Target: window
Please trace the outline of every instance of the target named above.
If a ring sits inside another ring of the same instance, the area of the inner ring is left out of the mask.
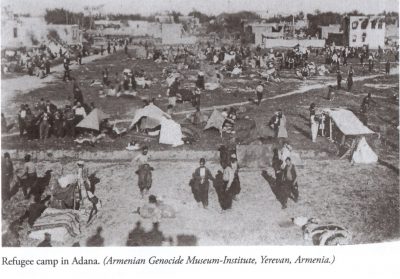
[[[378,27],[378,29],[382,29],[383,25],[383,20],[381,20],[383,19],[379,20]]]
[[[352,21],[352,29],[357,29],[358,25],[358,21],[354,21],[353,23]]]
[[[352,42],[356,42],[357,40],[357,36],[355,35],[353,35],[352,40]]]
[[[13,32],[14,38],[17,38],[18,36],[17,28],[13,28]]]
[[[375,29],[376,28],[377,20],[375,19],[376,20],[372,20],[371,23],[371,29]]]
[[[366,38],[367,34],[365,33],[363,33],[362,36],[362,42],[365,42],[366,40]]]
[[[369,21],[368,19],[364,19],[361,23],[361,29],[367,29],[367,28]]]

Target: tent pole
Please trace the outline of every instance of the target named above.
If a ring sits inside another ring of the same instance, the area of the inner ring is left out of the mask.
[[[333,141],[332,128],[332,120],[330,117],[329,121],[330,119],[329,124],[329,135],[330,135],[329,139],[332,141]]]

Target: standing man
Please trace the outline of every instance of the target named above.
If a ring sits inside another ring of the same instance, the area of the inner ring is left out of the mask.
[[[82,192],[83,190],[86,194],[87,198],[90,199],[88,192],[89,190],[90,192],[91,188],[89,177],[89,172],[88,168],[84,166],[84,161],[81,160],[77,162],[78,169],[77,172],[77,187],[80,203],[81,201],[83,206],[83,196]],[[75,209],[75,204],[74,207]]]
[[[40,122],[39,129],[40,139],[47,139],[49,135],[50,125],[50,115],[46,110],[42,110],[40,117]]]
[[[124,47],[124,51],[127,56],[128,53],[128,43],[126,42]]]
[[[259,84],[257,86],[255,92],[256,90],[257,101],[257,105],[259,106],[261,102],[263,95],[264,88],[262,84],[262,81],[259,81]]]
[[[79,51],[78,54],[77,58],[79,66],[80,65],[82,65],[82,51]]]
[[[138,166],[138,171],[137,169],[136,174],[139,176],[138,181],[138,186],[140,190],[141,196],[143,198],[145,193],[146,195],[151,187],[152,181],[152,175],[151,171],[154,169],[148,164],[150,157],[148,154],[148,147],[144,146],[141,154],[137,155],[132,161],[131,163]]]
[[[207,209],[208,205],[208,203],[209,180],[210,180],[214,181],[214,177],[212,175],[210,171],[206,166],[205,168],[205,159],[201,157],[200,162],[200,167],[196,168],[196,169],[192,175],[192,178],[189,184],[191,187],[193,195],[195,199],[198,204],[202,203],[204,209]]]
[[[23,191],[23,193],[26,199],[29,199],[30,195],[30,193],[28,196],[27,190],[33,186],[36,181],[37,177],[36,167],[34,163],[32,162],[31,161],[31,156],[30,154],[26,154],[24,158],[25,161],[23,169],[24,169],[24,173],[22,177],[24,178],[22,185]]]
[[[178,92],[179,88],[179,79],[180,78],[176,77],[174,83],[173,81],[167,92],[168,100],[168,104],[174,107],[176,106],[176,96]]]
[[[351,71],[350,70],[347,78],[347,86],[348,92],[350,92],[352,88],[353,84],[353,72]]]
[[[195,107],[197,111],[200,111],[201,94],[201,89],[198,87],[196,87],[193,93],[192,103],[193,107]]]
[[[373,59],[374,61],[373,54],[371,53],[369,53],[368,62],[369,68],[369,72],[372,72],[373,68]]]
[[[50,74],[50,70],[51,64],[48,58],[46,58],[44,63],[46,72],[46,75],[49,75]]]
[[[376,103],[372,98],[372,97],[371,93],[367,93],[369,94],[365,97],[364,98],[361,105],[362,110],[367,111],[370,109],[371,102],[375,103],[376,105]]]
[[[269,124],[268,124],[274,132],[275,139],[278,135],[278,131],[280,123],[279,112],[275,112],[274,116],[270,119]]]
[[[66,105],[64,112],[65,124],[65,134],[69,137],[75,137],[75,115],[70,105]]]
[[[287,198],[291,198],[296,202],[298,201],[299,195],[297,179],[297,173],[294,164],[292,164],[290,156],[285,159],[286,165],[283,171],[283,181],[287,188],[288,192],[289,195],[285,197],[285,201],[284,206],[286,208]]]
[[[63,64],[64,66],[64,74],[63,81],[65,82],[68,77],[68,80],[71,80],[70,73],[70,71],[69,66],[70,62],[68,57],[65,57],[64,60]]]
[[[338,69],[337,74],[337,89],[339,90],[341,89],[341,85],[342,77],[341,73]]]
[[[18,120],[20,133],[20,137],[22,137],[26,128],[26,118],[27,112],[26,108],[24,104],[21,104],[19,113],[18,114]]]
[[[107,53],[110,54],[111,54],[111,43],[109,40],[107,48]]]
[[[1,162],[2,177],[1,181],[2,193],[2,201],[8,200],[10,196],[10,183],[13,177],[14,172],[13,165],[12,161],[11,160],[9,152],[5,152],[3,158]]]
[[[385,65],[385,71],[386,75],[389,75],[390,73],[390,62],[388,58]]]

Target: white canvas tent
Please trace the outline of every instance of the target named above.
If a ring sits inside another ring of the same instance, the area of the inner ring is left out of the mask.
[[[135,116],[130,125],[129,129],[130,129],[136,124],[144,117],[145,117],[150,121],[148,121],[150,126],[147,128],[154,128],[160,125],[161,125],[161,119],[163,116],[170,120],[170,115],[169,115],[153,104],[149,104],[143,108],[137,110],[135,114]]]
[[[225,120],[224,116],[218,110],[214,109],[214,110],[209,118],[205,127],[204,126],[204,130],[212,128],[215,128],[222,132],[222,127]]]
[[[362,137],[357,146],[357,147],[352,156],[352,160],[354,163],[361,164],[366,164],[375,163],[378,161],[378,157],[376,154],[368,144],[365,138],[366,137]]]
[[[175,146],[181,145],[185,143],[182,140],[183,135],[182,133],[180,124],[177,123],[171,119],[168,119],[162,116],[161,121],[161,128],[159,140],[159,143],[164,144],[169,144]]]
[[[76,127],[84,128],[99,131],[100,127],[100,124],[102,120],[110,118],[111,117],[107,114],[96,108],[95,108],[81,121],[80,121]]]
[[[136,111],[134,119],[133,119],[129,128],[130,129],[136,124],[143,118],[145,117],[146,121],[145,126],[150,129],[161,125],[159,143],[166,144],[170,144],[176,146],[183,144],[181,126],[173,120],[171,119],[170,115],[169,115],[153,104],[149,104],[149,105]]]

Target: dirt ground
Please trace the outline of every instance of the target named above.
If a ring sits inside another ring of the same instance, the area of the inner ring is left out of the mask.
[[[232,209],[221,214],[215,190],[210,189],[210,205],[208,211],[197,207],[188,184],[191,173],[197,165],[197,160],[184,162],[168,161],[153,162],[154,172],[152,192],[177,210],[176,219],[166,219],[161,222],[160,228],[164,235],[175,239],[181,234],[196,236],[197,245],[306,245],[300,228],[289,224],[291,217],[303,216],[319,218],[323,222],[332,221],[346,227],[353,233],[353,244],[387,241],[399,239],[399,189],[398,185],[399,147],[399,104],[390,97],[399,90],[398,74],[385,77],[382,66],[364,80],[355,82],[352,92],[339,91],[335,100],[331,102],[326,99],[328,83],[336,83],[335,74],[303,81],[294,78],[294,72],[283,71],[283,83],[267,83],[265,98],[275,98],[266,100],[258,107],[249,103],[239,117],[260,118],[267,122],[277,108],[282,108],[287,118],[289,140],[295,151],[313,150],[327,153],[328,157],[306,158],[304,167],[299,169],[300,199],[298,203],[289,203],[288,209],[282,210],[268,183],[261,175],[261,169],[241,169],[242,192],[239,201],[235,202]],[[142,105],[141,98],[156,97],[157,104],[164,110],[167,104],[166,87],[162,74],[165,63],[159,64],[146,60],[135,60],[119,53],[86,64],[73,72],[73,76],[78,76],[86,102],[92,102],[115,119],[131,119],[137,107]],[[69,245],[78,240],[83,246],[87,238],[95,233],[97,227],[102,226],[106,246],[120,246],[125,244],[128,233],[139,218],[147,231],[151,228],[151,222],[132,212],[145,202],[140,199],[134,168],[123,162],[106,163],[89,162],[90,172],[98,170],[97,175],[100,179],[96,192],[102,203],[98,216],[90,227],[82,226],[82,236],[56,245]],[[380,135],[367,140],[381,159],[378,164],[351,166],[347,160],[338,160],[334,146],[325,138],[319,137],[316,144],[311,142],[308,118],[308,107],[313,101],[319,107],[344,107],[358,113],[362,100],[370,91],[375,101],[370,110],[368,126]],[[94,147],[76,146],[71,139],[49,139],[45,141],[27,141],[12,133],[18,132],[16,128],[8,135],[2,134],[2,148],[23,150],[70,149],[86,151],[106,150],[123,150],[131,140],[137,140],[150,146],[150,150],[164,150],[172,153],[176,150],[214,150],[222,143],[218,132],[213,130],[206,131],[187,122],[184,113],[173,117],[179,122],[195,131],[200,138],[192,144],[175,148],[158,144],[156,138],[145,138],[133,132],[119,139],[107,138]],[[111,79],[125,68],[144,69],[156,82],[148,89],[139,89],[139,98],[98,98],[99,87],[90,87],[91,81],[100,79],[101,72],[104,67],[108,67]],[[14,121],[20,103],[34,104],[41,98],[49,99],[57,105],[63,105],[70,101],[72,94],[72,83],[60,81],[61,73],[56,73],[54,78],[43,87],[30,91],[18,92],[18,88],[1,88],[9,91],[6,98],[2,95],[2,110],[9,121]],[[202,95],[202,108],[248,101],[255,93],[226,93],[222,88]],[[10,221],[23,213],[28,205],[19,192],[12,200],[4,205],[3,220]],[[69,162],[39,162],[40,175],[50,167],[59,174],[72,172],[74,165]],[[254,88],[259,78],[242,77],[240,82],[231,78],[224,78],[223,87]],[[33,246],[38,243],[28,239],[26,224],[21,234],[23,246]],[[196,75],[198,70],[183,70],[187,85],[194,83],[187,78]],[[369,74],[355,64],[355,78]],[[178,104],[177,112],[191,110],[191,104]],[[308,86],[304,93],[281,97],[285,94]],[[216,162],[208,162],[214,175],[218,168]],[[322,57],[313,57],[318,62]],[[341,69],[346,74],[347,66]]]
[[[195,236],[198,245],[311,245],[303,240],[301,228],[291,224],[290,218],[302,216],[318,218],[323,222],[333,222],[347,228],[353,235],[353,244],[389,241],[399,238],[399,207],[397,174],[383,166],[377,165],[352,166],[346,160],[305,160],[305,166],[298,169],[299,177],[300,200],[296,203],[290,201],[287,209],[282,210],[269,184],[261,175],[261,169],[241,169],[240,176],[242,189],[239,200],[234,202],[232,209],[221,213],[215,189],[210,189],[208,210],[198,207],[193,197],[188,183],[197,163],[192,161],[178,162],[159,161],[150,163],[156,169],[153,173],[153,185],[149,194],[154,194],[176,210],[176,218],[161,220],[160,229],[166,238],[172,237],[175,244],[178,235],[186,235]],[[146,231],[151,230],[151,220],[142,218],[133,211],[146,202],[140,198],[134,167],[127,162],[113,163],[89,163],[90,173],[95,172],[100,181],[96,186],[96,195],[101,199],[102,204],[97,217],[90,226],[86,226],[84,219],[81,223],[82,234],[77,239],[70,239],[54,245],[69,246],[78,241],[83,247],[87,238],[94,234],[98,226],[102,227],[106,246],[124,246],[128,233],[133,229],[136,222],[140,221]],[[40,173],[50,168],[55,172],[55,177],[62,172],[66,174],[74,171],[75,165],[71,163],[63,164],[59,163],[40,163]],[[23,213],[23,203],[16,209],[5,204],[6,211],[2,218],[8,219]],[[27,226],[21,232],[23,246],[33,246],[39,242],[26,237]],[[207,162],[208,166],[214,175],[219,168],[215,162]],[[20,192],[9,203],[19,203]],[[267,168],[268,173],[273,173],[273,169]]]

